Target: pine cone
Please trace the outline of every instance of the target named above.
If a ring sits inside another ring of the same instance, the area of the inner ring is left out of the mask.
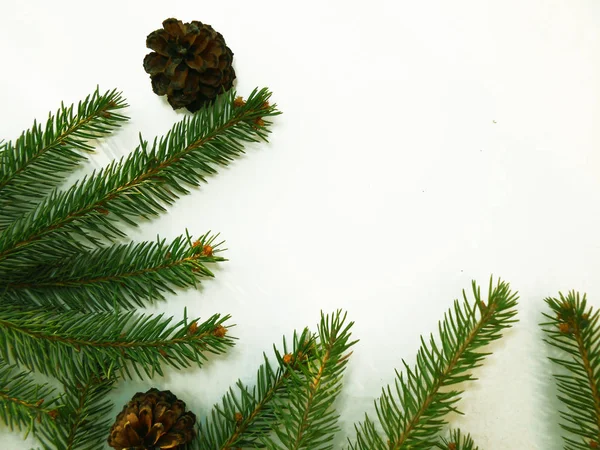
[[[137,393],[118,415],[112,427],[108,441],[109,445],[117,450],[172,449],[182,448],[184,444],[190,442],[195,436],[194,426],[196,418],[192,412],[185,412],[185,404],[169,391],[160,391],[153,388],[145,393]]]
[[[154,51],[144,57],[144,69],[151,77],[153,91],[158,95],[167,95],[168,101],[174,109],[185,107],[191,112],[195,112],[206,103],[210,102],[224,90],[230,89],[236,76],[232,65],[233,53],[226,45],[224,38],[210,26],[197,21],[186,23],[171,18],[163,21],[163,28],[155,31],[148,35],[146,42],[147,47]]]

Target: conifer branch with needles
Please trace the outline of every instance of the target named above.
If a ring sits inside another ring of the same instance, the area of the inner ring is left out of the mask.
[[[571,435],[563,436],[566,450],[576,450],[600,447],[600,327],[598,326],[599,312],[588,305],[585,293],[582,297],[578,292],[571,291],[566,296],[559,292],[559,298],[546,298],[545,300],[552,313],[543,313],[547,321],[541,324],[546,335],[546,342],[560,351],[561,355],[549,358],[562,370],[554,375],[559,393],[559,398],[565,407],[560,413],[562,420],[560,426]]]
[[[377,417],[385,435],[381,436],[374,421],[367,415],[364,421],[355,426],[357,435],[355,441],[349,441],[351,450],[383,450],[428,449],[437,445],[438,436],[445,423],[445,416],[451,412],[457,412],[456,405],[462,393],[454,389],[454,385],[475,379],[470,372],[480,365],[488,354],[478,350],[502,336],[502,332],[515,322],[517,295],[511,292],[508,284],[499,280],[495,287],[490,279],[487,303],[483,301],[479,287],[473,281],[472,288],[474,301],[470,301],[463,290],[463,302],[456,300],[453,308],[448,311],[439,325],[439,341],[431,335],[428,343],[421,337],[422,347],[418,350],[416,367],[412,368],[403,361],[405,373],[398,373],[393,387],[387,386],[382,392],[380,399],[375,402]]]
[[[312,334],[307,328],[301,333],[294,332],[292,349],[289,349],[284,338],[282,353],[274,347],[277,364],[275,370],[265,354],[265,362],[258,370],[255,388],[250,389],[240,381],[224,395],[221,405],[215,405],[209,419],[199,425],[198,438],[194,444],[194,450],[231,450],[235,448],[302,449],[321,450],[333,448],[331,442],[338,427],[337,423],[338,415],[333,406],[342,386],[342,377],[350,355],[348,351],[357,341],[350,341],[351,322],[346,322],[346,314],[338,311],[330,315],[322,315],[317,334]]]
[[[177,199],[242,154],[246,143],[266,141],[273,116],[279,114],[266,89],[256,90],[244,101],[231,90],[175,125],[166,136],[150,143],[140,138],[140,145],[130,154],[60,191],[57,186],[93,149],[89,141],[108,134],[128,118],[119,111],[127,105],[116,90],[102,95],[97,92],[75,107],[61,107],[56,115],[49,118],[45,128],[36,124],[14,142],[0,142],[0,365],[14,364],[58,378],[66,389],[57,407],[42,415],[51,402],[30,397],[34,388],[48,395],[25,371],[19,375],[21,390],[9,383],[0,384],[8,389],[0,402],[10,402],[17,416],[0,415],[9,425],[24,425],[34,409],[41,419],[38,436],[45,449],[96,449],[108,430],[102,430],[102,419],[111,405],[104,398],[118,379],[162,375],[162,366],[180,368],[203,364],[209,354],[224,353],[235,341],[227,332],[229,316],[214,315],[205,322],[184,319],[174,325],[171,317],[136,314],[135,309],[164,298],[165,293],[174,293],[176,288],[195,287],[202,278],[214,276],[209,265],[225,261],[217,234],[208,232],[194,239],[187,233],[169,242],[157,236],[156,242],[122,243],[124,222],[132,226],[161,213]],[[44,416],[56,416],[56,427],[47,426]]]
[[[33,430],[45,449],[92,450],[105,440],[110,422],[104,419],[112,404],[105,397],[119,379],[162,375],[164,366],[180,368],[203,364],[209,353],[224,353],[235,341],[227,332],[229,316],[214,315],[206,321],[184,319],[176,323],[163,315],[138,314],[135,310],[180,289],[196,285],[202,278],[214,276],[209,265],[224,261],[216,234],[206,233],[194,239],[187,233],[169,242],[157,236],[156,242],[124,243],[123,223],[134,226],[165,211],[177,198],[243,153],[245,144],[267,139],[271,117],[279,114],[266,89],[256,90],[243,102],[232,90],[174,126],[166,136],[150,143],[140,138],[140,144],[132,153],[60,191],[56,186],[93,150],[88,140],[108,134],[127,119],[120,111],[126,105],[118,92],[92,95],[75,108],[64,108],[49,118],[45,129],[36,124],[16,141],[0,143],[0,404],[9,409],[0,418],[12,426]],[[253,389],[239,381],[198,427],[199,439],[185,447],[197,450],[229,450],[246,447],[276,450],[331,450],[335,432],[339,429],[334,403],[342,387],[342,379],[354,341],[349,340],[352,324],[341,311],[321,318],[317,333],[295,333],[290,349],[284,339],[283,353],[275,349],[276,364],[265,357]],[[394,391],[389,386],[375,405],[385,437],[380,436],[375,423],[368,418],[357,427],[356,444],[350,443],[352,450],[427,449],[439,444],[445,414],[454,410],[461,393],[453,385],[473,379],[470,371],[481,364],[485,356],[479,349],[497,338],[514,321],[516,298],[505,282],[490,283],[487,305],[482,301],[479,288],[473,283],[475,302],[457,302],[440,324],[440,340],[423,341],[414,370],[405,365],[405,375],[398,374]],[[65,388],[60,397],[45,385],[39,385],[16,365],[57,378]],[[458,447],[473,450],[473,441],[454,433]]]
[[[36,122],[15,141],[3,142],[0,148],[0,221],[0,230],[4,229],[11,222],[33,208],[39,201],[39,199],[62,181],[64,177],[86,159],[85,154],[94,151],[88,141],[110,134],[129,118],[119,112],[127,106],[120,93],[114,90],[101,94],[98,89],[76,105],[66,107],[62,105],[55,115],[50,114],[45,126]]]
[[[193,320],[189,325],[186,319],[172,325],[172,318],[166,318],[162,315],[145,315],[134,312],[90,313],[85,314],[75,311],[57,312],[44,309],[29,310],[9,306],[0,311],[0,355],[7,361],[20,364],[32,370],[56,377],[89,378],[97,370],[108,375],[112,373],[115,366],[119,367],[119,375],[123,378],[133,378],[132,371],[140,378],[163,374],[161,366],[165,365],[177,368],[188,367],[193,364],[201,366],[206,359],[205,353],[221,354],[234,344],[233,339],[226,334],[227,330],[225,323],[230,317],[215,315],[204,322]]]
[[[441,442],[436,445],[439,450],[479,450],[479,447],[475,446],[475,444],[472,438],[469,434],[465,435],[458,429],[451,431],[449,438],[441,438]]]
[[[208,175],[216,173],[216,165],[227,165],[234,157],[243,153],[243,144],[266,139],[270,117],[278,114],[274,105],[269,104],[270,93],[264,89],[252,93],[243,105],[234,106],[235,91],[224,94],[209,108],[205,108],[176,124],[165,137],[150,144],[145,141],[128,157],[113,163],[62,192],[54,191],[33,210],[9,225],[0,236],[0,270],[9,273],[30,266],[32,256],[38,254],[50,259],[69,257],[89,247],[81,241],[72,239],[76,236],[84,239],[94,246],[102,246],[99,236],[112,241],[125,235],[114,221],[121,220],[135,227],[140,219],[154,216],[165,210],[163,204],[169,205],[180,195],[189,193],[184,185],[197,186]]]
[[[274,404],[276,400],[288,399],[286,381],[313,357],[315,338],[307,327],[300,333],[294,332],[291,349],[283,338],[283,352],[274,347],[274,354],[278,365],[274,366],[267,356],[263,354],[264,362],[257,371],[256,384],[251,389],[240,380],[224,395],[221,404],[215,405],[210,415],[199,425],[198,438],[194,443],[194,450],[228,450],[236,448],[253,448],[262,446],[261,441],[267,438],[276,422]]]
[[[17,429],[26,431],[26,435],[33,430],[38,423],[49,421],[53,423],[58,413],[57,403],[61,399],[48,384],[38,384],[31,380],[29,372],[20,371],[17,367],[0,360],[0,418],[12,430]]]
[[[86,378],[80,379],[76,378],[63,381],[65,393],[63,397],[63,403],[56,418],[56,426],[41,425],[35,434],[44,450],[95,450],[99,448],[99,443],[104,442],[108,433],[111,421],[106,415],[113,407],[112,402],[107,398],[107,394],[112,390],[117,379],[113,377],[108,378],[101,375],[91,375]]]
[[[14,274],[14,278],[5,280],[4,299],[12,303],[48,305],[58,308],[95,311],[113,311],[115,306],[127,309],[142,307],[151,302],[164,299],[164,293],[175,294],[174,288],[196,287],[202,278],[215,276],[207,265],[225,261],[224,257],[218,256],[222,242],[215,242],[217,236],[208,233],[194,240],[188,235],[179,236],[169,243],[164,239],[151,242],[116,244],[86,252],[65,260],[55,266],[43,266],[33,274]]]
[[[337,422],[339,416],[332,407],[342,387],[342,379],[350,354],[349,350],[357,341],[350,341],[350,332],[353,322],[346,323],[346,314],[339,311],[330,315],[322,315],[313,353],[307,363],[300,366],[300,371],[292,371],[290,378],[285,379],[287,398],[275,401],[276,426],[272,428],[278,439],[267,438],[263,441],[269,450],[329,450],[333,449],[331,442],[339,428]]]

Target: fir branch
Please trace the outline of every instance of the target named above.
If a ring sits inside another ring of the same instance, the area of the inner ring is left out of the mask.
[[[215,243],[216,235],[206,234],[194,241],[187,235],[178,237],[168,245],[164,239],[153,242],[132,243],[124,245],[115,245],[86,252],[52,265],[44,265],[33,273],[15,274],[13,279],[0,280],[0,297],[5,301],[38,305],[49,305],[60,308],[76,309],[80,311],[100,310],[112,311],[116,306],[127,309],[146,306],[146,302],[164,299],[163,292],[174,293],[173,287],[183,288],[197,285],[201,277],[214,277],[207,264],[225,261],[217,255],[221,243]]]
[[[37,384],[30,378],[30,373],[17,370],[16,366],[10,365],[0,359],[0,419],[12,430],[16,429],[25,430],[27,434],[35,429],[36,423],[50,421],[46,426],[54,426],[53,422],[58,414],[58,408],[56,404],[60,397],[54,395],[54,389],[45,384]]]
[[[278,440],[268,437],[262,440],[268,449],[277,450],[281,449],[294,450],[329,450],[334,448],[331,443],[335,433],[339,428],[337,424],[338,415],[332,406],[342,387],[342,377],[350,355],[347,350],[357,342],[350,340],[350,332],[353,322],[346,323],[346,315],[338,311],[330,316],[322,314],[318,335],[318,342],[315,348],[316,356],[300,367],[301,372],[291,372],[291,376],[285,381],[288,398],[283,399],[279,398],[275,403],[276,426],[272,427]]]
[[[481,353],[479,349],[502,336],[502,331],[515,322],[517,295],[511,292],[507,283],[499,281],[495,287],[490,279],[487,304],[482,301],[479,287],[473,282],[472,288],[475,301],[470,303],[464,291],[462,304],[457,300],[439,325],[439,345],[431,335],[428,345],[421,337],[422,347],[418,350],[416,367],[411,369],[404,360],[405,374],[397,373],[394,388],[388,386],[375,404],[377,415],[386,437],[380,435],[374,422],[366,415],[364,422],[355,426],[357,432],[356,441],[349,444],[352,450],[375,450],[428,449],[436,445],[437,436],[445,423],[445,414],[455,410],[462,391],[453,390],[454,385],[474,379],[471,374],[472,370],[481,365],[487,353]]]
[[[223,324],[230,316],[215,315],[201,324],[198,319],[188,323],[187,318],[171,326],[172,318],[165,318],[161,315],[139,315],[134,312],[92,313],[83,314],[76,311],[57,312],[43,308],[31,309],[6,306],[0,313],[0,355],[8,361],[20,363],[31,369],[56,377],[87,378],[97,366],[108,376],[117,369],[121,377],[132,378],[132,371],[142,379],[144,374],[151,378],[156,374],[163,375],[161,364],[179,368],[188,367],[194,364],[201,366],[207,358],[205,353],[221,354],[234,343],[226,334],[227,329]]]
[[[114,90],[101,94],[98,89],[78,104],[67,107],[62,105],[55,115],[50,114],[45,126],[34,121],[32,128],[23,132],[15,142],[4,142],[0,149],[0,230],[35,206],[41,197],[62,181],[65,175],[86,159],[82,153],[92,152],[93,148],[87,141],[109,134],[127,120],[119,111],[127,106],[120,93]]]
[[[288,399],[286,387],[286,381],[303,366],[314,357],[315,339],[307,328],[301,334],[294,332],[292,349],[288,349],[285,337],[283,341],[283,354],[274,346],[275,355],[278,364],[275,369],[264,354],[264,362],[257,371],[256,385],[251,389],[239,380],[223,397],[221,405],[217,404],[205,422],[199,425],[198,437],[193,446],[193,450],[231,450],[235,448],[256,447],[261,446],[261,440],[266,438],[271,432],[272,427],[276,421],[274,406],[275,399]]]
[[[104,418],[113,406],[112,402],[105,397],[111,391],[116,380],[99,375],[92,375],[82,381],[64,381],[65,390],[64,405],[60,410],[56,421],[58,426],[54,427],[42,426],[36,435],[45,450],[98,450],[100,442],[105,442],[112,420]]]
[[[469,434],[465,435],[461,434],[461,432],[458,428],[457,430],[452,430],[448,439],[444,438],[436,445],[439,450],[479,450],[479,447],[476,447],[473,440]]]
[[[546,342],[561,351],[564,355],[549,358],[565,372],[553,374],[558,386],[559,398],[567,409],[560,411],[562,420],[561,427],[579,438],[564,436],[565,449],[570,450],[594,448],[600,446],[600,327],[598,326],[599,312],[587,306],[586,296],[572,291],[566,296],[559,292],[559,298],[546,298],[545,300],[553,314],[543,313],[548,322],[541,324],[547,337]]]
[[[8,273],[30,267],[33,255],[40,262],[67,257],[86,248],[86,244],[72,238],[79,236],[97,246],[103,245],[98,236],[111,240],[124,235],[114,222],[120,219],[135,226],[140,218],[148,218],[164,211],[163,203],[169,205],[180,195],[189,192],[184,185],[197,186],[208,175],[216,172],[215,166],[225,166],[243,151],[243,143],[266,140],[270,123],[266,118],[279,114],[273,105],[269,105],[268,100],[271,94],[264,89],[252,93],[244,105],[234,104],[235,92],[231,91],[220,96],[214,104],[181,121],[164,137],[150,145],[144,141],[129,157],[113,163],[63,192],[54,191],[32,211],[6,228],[0,236],[0,272]]]

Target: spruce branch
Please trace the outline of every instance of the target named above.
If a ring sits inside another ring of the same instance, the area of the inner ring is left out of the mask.
[[[112,240],[125,235],[114,221],[121,220],[135,226],[140,218],[148,218],[164,211],[164,205],[170,205],[179,195],[189,193],[184,185],[197,186],[206,176],[216,172],[215,166],[224,166],[242,153],[244,143],[266,140],[270,123],[267,118],[278,114],[275,106],[268,103],[271,94],[267,89],[254,91],[244,104],[234,103],[235,92],[231,91],[220,96],[214,104],[181,121],[164,137],[150,144],[142,140],[139,147],[126,158],[114,162],[62,192],[55,190],[32,211],[8,226],[0,235],[0,272],[11,273],[30,267],[33,256],[39,262],[68,257],[90,247],[85,241],[95,246],[102,246],[101,237]]]
[[[189,367],[193,364],[201,366],[207,358],[206,353],[221,354],[234,344],[233,338],[226,335],[227,328],[223,325],[229,316],[214,315],[202,324],[198,319],[188,323],[187,318],[171,326],[172,318],[165,318],[161,315],[141,315],[134,312],[92,313],[83,314],[76,311],[49,311],[45,308],[32,309],[7,306],[0,313],[0,354],[5,360],[21,364],[32,370],[56,377],[86,378],[99,369],[108,376],[116,369],[122,378],[133,378],[132,371],[142,379],[144,374],[150,378],[156,374],[163,375],[161,364],[177,368]]]
[[[331,442],[339,428],[337,422],[339,416],[332,406],[342,388],[342,379],[350,354],[347,350],[357,342],[350,340],[350,332],[353,322],[346,323],[346,314],[338,311],[330,315],[322,315],[319,327],[315,356],[302,365],[299,372],[291,372],[291,376],[285,381],[288,398],[278,399],[275,403],[276,426],[272,427],[278,440],[268,437],[263,440],[268,449],[277,450],[329,450],[333,448]]]
[[[108,434],[111,420],[105,418],[108,412],[112,409],[113,405],[106,397],[113,387],[116,379],[96,374],[82,380],[76,379],[64,382],[65,395],[63,407],[59,409],[59,413],[56,422],[57,426],[51,427],[44,425],[40,426],[36,435],[45,450],[97,450]]]
[[[277,363],[276,368],[264,354],[264,363],[258,368],[255,387],[250,388],[240,380],[224,395],[221,404],[215,405],[210,415],[199,426],[198,437],[193,446],[193,450],[231,450],[236,448],[261,447],[261,440],[266,438],[271,432],[273,425],[276,421],[274,406],[275,399],[288,399],[286,387],[286,381],[314,356],[315,339],[308,329],[304,329],[302,333],[294,332],[291,349],[283,338],[283,353],[274,346],[274,351]]]
[[[116,244],[80,254],[62,261],[58,264],[42,266],[33,273],[18,274],[0,281],[0,298],[9,302],[39,305],[50,305],[57,308],[75,309],[81,311],[111,311],[116,307],[129,309],[146,306],[147,302],[163,300],[165,292],[174,293],[173,287],[183,288],[197,285],[203,277],[214,277],[207,264],[225,261],[219,255],[221,242],[216,242],[217,235],[206,234],[194,240],[188,235],[178,237],[168,244],[164,239],[151,242]]]
[[[26,434],[35,430],[36,423],[49,422],[46,426],[53,426],[59,407],[56,405],[60,397],[54,394],[54,389],[45,384],[36,384],[30,377],[30,373],[18,370],[16,366],[8,364],[0,358],[0,418],[10,429],[26,430]]]
[[[436,445],[439,450],[479,450],[479,447],[476,447],[474,442],[470,435],[471,434],[463,435],[459,429],[455,430],[452,430],[449,438],[441,438],[440,442]]]
[[[20,137],[13,142],[3,142],[0,146],[0,230],[34,207],[44,195],[63,180],[66,174],[75,168],[85,159],[85,153],[93,152],[93,148],[87,141],[109,134],[129,118],[119,112],[127,106],[120,93],[114,90],[102,94],[97,90],[77,104],[67,107],[63,104],[55,114],[50,114],[44,126],[34,121],[32,128],[23,132]]]
[[[352,450],[375,450],[428,449],[436,445],[438,436],[445,422],[445,415],[453,411],[457,412],[456,405],[462,392],[454,389],[454,385],[474,379],[471,371],[481,365],[487,354],[478,350],[502,336],[502,331],[515,322],[517,295],[511,292],[508,284],[500,281],[494,286],[490,279],[487,304],[482,300],[480,289],[473,281],[472,286],[474,301],[470,302],[463,290],[463,303],[455,300],[454,307],[447,312],[439,325],[439,342],[431,335],[428,343],[421,337],[422,345],[418,352],[416,367],[412,368],[403,360],[405,372],[397,374],[393,388],[388,385],[375,405],[378,419],[385,436],[381,436],[375,424],[367,415],[362,423],[355,426],[357,434],[355,442],[349,441]]]
[[[562,420],[561,427],[577,437],[564,436],[565,449],[569,450],[594,448],[600,446],[600,329],[598,325],[599,313],[588,306],[585,294],[581,296],[578,292],[571,291],[565,296],[559,292],[559,298],[546,298],[545,300],[552,313],[544,313],[547,322],[541,324],[547,337],[544,341],[563,352],[561,356],[549,358],[564,371],[554,374],[559,393],[558,397],[567,409],[560,411]]]

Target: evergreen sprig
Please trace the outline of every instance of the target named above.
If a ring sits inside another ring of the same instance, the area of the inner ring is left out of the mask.
[[[430,449],[436,445],[439,434],[446,422],[444,417],[450,412],[457,412],[456,405],[462,393],[455,389],[455,385],[474,379],[471,373],[489,353],[480,352],[481,348],[502,336],[502,331],[515,322],[517,295],[511,292],[508,284],[499,280],[495,287],[490,279],[487,304],[482,299],[480,289],[473,281],[472,287],[474,302],[469,301],[464,290],[462,303],[455,299],[454,307],[447,312],[439,325],[439,339],[437,343],[432,334],[428,343],[421,337],[422,345],[418,352],[416,365],[413,369],[403,360],[405,373],[396,372],[397,376],[393,387],[387,386],[382,392],[380,399],[375,402],[376,412],[385,436],[380,435],[375,423],[367,415],[362,423],[355,426],[357,435],[355,442],[349,441],[351,450],[377,450]]]
[[[81,379],[76,378],[63,381],[65,394],[62,398],[63,404],[56,419],[56,426],[41,425],[35,434],[44,450],[98,450],[106,440],[112,420],[106,416],[114,406],[107,396],[113,388],[117,379],[113,377],[108,378],[97,374]]]
[[[155,242],[116,244],[86,252],[64,260],[59,264],[42,266],[32,274],[14,274],[12,279],[5,279],[4,298],[6,302],[21,304],[50,305],[55,308],[63,308],[90,311],[94,310],[111,311],[117,306],[128,309],[145,306],[148,301],[164,300],[164,293],[175,293],[173,287],[183,288],[197,285],[202,278],[215,276],[206,264],[226,261],[219,255],[221,242],[215,242],[217,236],[208,233],[194,240],[189,235],[179,236],[169,243],[164,239],[159,239]]]
[[[441,438],[441,442],[436,445],[439,450],[479,450],[479,447],[475,446],[475,444],[470,434],[465,435],[458,429],[451,431],[449,438]]]
[[[11,429],[27,430],[27,434],[35,428],[36,423],[51,422],[46,426],[54,426],[54,422],[58,412],[60,396],[55,394],[55,389],[46,384],[39,384],[30,379],[30,373],[19,370],[16,366],[8,364],[0,359],[0,419]]]
[[[350,332],[353,322],[346,323],[346,314],[339,311],[333,314],[321,317],[314,354],[305,364],[301,365],[299,371],[292,371],[290,377],[285,380],[286,398],[277,398],[274,404],[276,421],[272,427],[277,439],[267,438],[263,440],[269,450],[328,450],[333,449],[331,442],[339,428],[337,422],[339,416],[332,407],[342,387],[342,379],[350,354],[347,350],[358,341],[350,341]]]
[[[571,291],[566,296],[560,293],[558,298],[546,298],[545,300],[552,313],[543,313],[546,320],[542,326],[547,337],[544,341],[563,352],[561,356],[549,358],[563,371],[554,374],[559,393],[559,397],[566,409],[559,411],[562,419],[561,427],[575,436],[564,436],[566,450],[590,449],[600,447],[600,327],[598,326],[599,312],[588,306],[585,294],[581,296],[578,292]]]
[[[134,311],[105,313],[82,313],[75,311],[58,312],[45,308],[31,309],[8,306],[0,311],[0,356],[6,361],[20,364],[30,369],[59,378],[83,379],[99,371],[108,376],[118,367],[119,377],[132,378],[134,372],[140,378],[163,374],[161,366],[166,365],[177,368],[189,367],[192,363],[200,367],[206,359],[205,353],[221,354],[235,342],[226,334],[227,328],[223,325],[230,316],[215,315],[200,324],[199,319],[189,322],[185,319],[172,325],[172,318],[166,318],[162,315],[150,315],[138,314]]]
[[[240,380],[224,395],[221,404],[215,405],[209,416],[199,425],[198,438],[194,443],[194,450],[225,450],[237,448],[250,448],[263,447],[261,443],[271,432],[277,418],[274,407],[275,399],[288,399],[286,381],[313,357],[315,345],[315,336],[306,328],[300,333],[294,332],[291,349],[283,338],[283,352],[274,347],[276,367],[264,353],[264,362],[258,369],[255,384],[251,389]]]
[[[165,210],[163,205],[170,205],[179,195],[189,193],[184,185],[197,186],[208,175],[216,173],[215,165],[227,165],[234,157],[243,153],[243,144],[266,139],[269,122],[267,118],[278,114],[274,106],[268,103],[271,94],[264,89],[254,91],[243,105],[234,102],[235,92],[231,91],[219,97],[215,103],[182,120],[164,137],[150,144],[142,140],[139,147],[126,158],[114,162],[64,191],[54,191],[31,212],[11,223],[0,235],[0,272],[10,273],[31,269],[32,258],[40,263],[72,256],[88,249],[89,245],[102,246],[101,237],[112,241],[125,235],[115,222],[121,220],[136,227],[140,219],[154,216]]]
[[[169,242],[157,236],[156,242],[124,243],[123,222],[133,226],[162,212],[179,197],[243,153],[245,143],[266,140],[271,122],[269,118],[280,113],[269,102],[269,90],[255,90],[244,102],[233,90],[217,98],[215,102],[177,123],[167,135],[150,143],[140,138],[140,145],[130,154],[60,191],[57,185],[94,149],[89,141],[108,134],[128,118],[119,111],[126,106],[119,92],[95,93],[75,107],[62,107],[43,126],[36,124],[13,143],[0,141],[0,368],[0,393],[6,387],[6,396],[0,398],[2,404],[9,402],[4,415],[10,426],[24,426],[32,415],[41,419],[38,436],[47,449],[96,449],[106,436],[107,424],[103,418],[111,404],[103,399],[117,379],[161,375],[164,365],[179,368],[203,364],[209,353],[222,353],[235,342],[226,332],[228,316],[215,315],[205,322],[183,320],[173,325],[173,318],[135,313],[135,309],[184,287],[195,286],[204,277],[213,277],[210,264],[223,261],[221,244],[211,232],[194,239],[187,233]],[[48,397],[45,385],[36,385],[29,374],[8,366],[13,363],[58,378],[65,386],[65,394],[56,405],[37,396]],[[14,376],[20,386],[10,383],[7,376]]]
[[[331,315],[322,315],[317,335],[306,329],[301,333],[294,332],[292,348],[289,348],[284,337],[282,353],[274,346],[277,365],[275,369],[265,354],[264,364],[259,367],[255,386],[251,389],[240,381],[226,393],[220,405],[215,406],[209,418],[199,426],[198,437],[194,444],[194,450],[230,450],[236,448],[301,449],[332,449],[331,442],[338,428],[337,423],[338,415],[332,406],[341,389],[343,373],[350,355],[348,351],[357,341],[350,341],[350,330],[353,323],[346,323],[346,314],[339,311]]]
[[[33,208],[45,194],[61,182],[68,173],[86,159],[85,154],[93,151],[93,147],[88,141],[109,134],[129,118],[119,112],[127,106],[120,93],[114,90],[101,94],[98,89],[78,104],[67,107],[63,104],[54,115],[50,114],[44,126],[35,120],[31,129],[23,132],[19,138],[14,141],[4,142],[0,145],[0,218],[0,230]]]

